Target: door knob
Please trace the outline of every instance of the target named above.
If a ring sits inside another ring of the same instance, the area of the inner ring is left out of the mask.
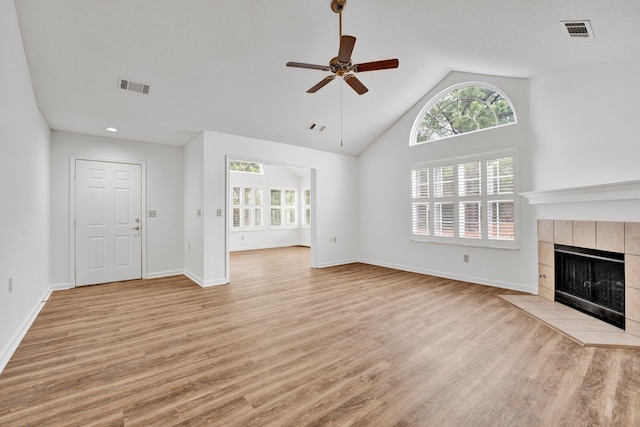
[[[141,227],[140,226],[136,226],[131,229],[134,230],[139,231]]]

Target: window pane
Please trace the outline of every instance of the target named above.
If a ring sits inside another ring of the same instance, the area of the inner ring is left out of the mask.
[[[493,201],[488,203],[488,238],[495,240],[514,240],[515,230],[514,223],[515,225],[514,205],[514,201]]]
[[[254,202],[255,200],[255,205],[262,205],[262,189],[256,189],[255,192],[255,197]]]
[[[240,227],[240,208],[233,208],[232,222],[232,226],[238,228],[236,227]]]
[[[252,216],[252,209],[244,209],[243,214],[243,226],[247,227],[251,227],[253,225]]]
[[[459,204],[459,236],[462,238],[473,238],[477,239],[482,238],[481,223],[481,202],[464,202]]]
[[[454,237],[454,203],[434,203],[434,235],[439,236]]]
[[[447,166],[434,167],[434,197],[450,197],[454,196],[454,165],[445,165]]]
[[[245,188],[244,191],[244,204],[253,204],[253,189],[249,188]]]
[[[504,194],[512,194],[514,191],[514,157],[505,157],[505,158],[490,160],[487,161],[487,194],[491,195]]]
[[[416,235],[429,235],[429,216],[430,212],[428,203],[413,203],[412,208],[413,213],[412,226],[412,233]]]
[[[281,211],[280,209],[271,209],[271,226],[281,226],[282,224]]]
[[[305,190],[304,191],[304,204],[306,205],[310,205],[311,203],[311,194],[309,189]]]
[[[295,205],[296,196],[295,198],[296,193],[295,190],[285,190],[285,202],[287,206],[291,206]]]
[[[260,208],[255,208],[254,211],[254,226],[257,227],[262,227],[262,209]]]
[[[458,167],[459,196],[466,196],[481,195],[481,161],[476,162],[473,162],[461,164]]]
[[[241,172],[256,173],[261,174],[263,173],[262,164],[258,163],[254,163],[241,161],[234,161],[229,164],[229,170],[232,171]]]
[[[310,225],[311,221],[311,209],[309,208],[305,208],[304,213],[305,211],[304,222],[305,225]]]
[[[515,115],[509,102],[500,92],[484,87],[470,85],[454,89],[440,98],[431,101],[416,130],[416,143],[424,142],[457,135],[478,130],[515,122]]]
[[[272,188],[271,193],[271,205],[276,206],[280,206],[282,203],[281,196],[282,198],[282,191],[280,190],[273,190]]]
[[[412,170],[412,198],[429,198],[429,168],[424,168],[422,169]]]
[[[241,192],[241,188],[239,187],[233,187],[232,192],[232,204],[234,205],[238,205],[240,204]]]
[[[288,208],[286,209],[285,210],[285,225],[295,225],[296,223],[296,213],[295,209]]]

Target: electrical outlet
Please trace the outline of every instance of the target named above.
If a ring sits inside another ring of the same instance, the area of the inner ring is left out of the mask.
[[[466,263],[470,262],[469,261],[469,255],[465,254],[463,257],[463,261]]]
[[[201,209],[197,209],[196,215],[198,216],[196,217],[201,217]]]
[[[155,210],[149,210],[148,213],[148,217],[152,218],[157,217],[157,211]]]
[[[12,277],[8,279],[8,289],[9,293],[11,293],[13,289],[13,279]]]
[[[217,209],[217,216],[220,217],[222,216],[222,209]]]

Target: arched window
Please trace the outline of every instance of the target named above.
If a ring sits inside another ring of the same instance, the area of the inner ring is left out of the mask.
[[[436,140],[504,125],[516,123],[516,116],[509,99],[496,88],[484,83],[465,83],[448,89],[441,93],[430,101],[420,113],[414,125],[411,140],[411,145],[415,145]]]

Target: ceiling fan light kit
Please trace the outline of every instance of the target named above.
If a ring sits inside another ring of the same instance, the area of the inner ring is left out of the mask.
[[[328,66],[319,65],[296,62],[288,62],[286,65],[290,67],[311,69],[332,72],[334,75],[326,77],[307,91],[307,93],[314,93],[335,79],[336,76],[342,77],[345,82],[360,95],[366,93],[368,89],[353,73],[363,72],[395,68],[399,66],[398,58],[370,62],[357,64],[352,64],[351,55],[355,46],[356,37],[342,34],[342,12],[346,4],[346,0],[331,0],[331,10],[339,14],[339,27],[340,43],[338,55],[330,60]]]

